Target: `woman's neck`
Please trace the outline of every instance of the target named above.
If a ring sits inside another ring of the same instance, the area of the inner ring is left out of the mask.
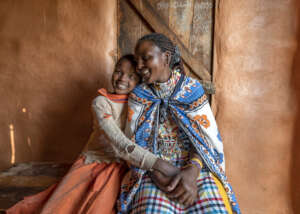
[[[171,70],[169,68],[165,70],[162,74],[161,78],[157,81],[155,82],[159,83],[163,83],[166,82],[171,78],[171,74],[172,74]]]

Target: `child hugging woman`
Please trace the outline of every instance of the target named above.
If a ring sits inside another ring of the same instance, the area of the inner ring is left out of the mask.
[[[157,170],[162,171],[171,167],[169,163],[158,158],[154,154],[132,142],[123,134],[122,130],[126,123],[127,101],[128,95],[135,87],[139,83],[140,79],[136,72],[136,64],[133,55],[125,55],[119,59],[115,67],[112,77],[113,92],[109,93],[103,88],[99,90],[99,96],[94,99],[92,104],[93,122],[93,131],[85,148],[68,172],[59,183],[53,185],[44,191],[32,196],[27,197],[6,211],[9,214],[95,214],[110,214],[116,212],[115,206],[119,194],[122,177],[127,168],[125,161],[130,165],[138,167],[144,170]]]
[[[135,50],[135,56],[131,55],[124,56],[117,62],[112,77],[113,92],[109,93],[104,89],[99,90],[100,96],[94,99],[92,106],[92,110],[94,118],[93,132],[85,149],[66,175],[59,183],[38,194],[26,198],[8,210],[7,214],[30,214],[35,213],[50,214],[99,214],[120,213],[142,214],[146,213],[183,214],[222,214],[241,213],[232,188],[225,174],[225,164],[222,141],[217,126],[216,122],[201,84],[196,80],[185,75],[179,50],[168,37],[162,34],[154,33],[143,36],[138,40]],[[126,122],[125,135],[122,131]],[[128,111],[127,120],[124,111]],[[128,99],[128,110],[126,104]]]

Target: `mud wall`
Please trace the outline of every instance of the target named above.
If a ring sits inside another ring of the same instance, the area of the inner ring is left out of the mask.
[[[97,87],[108,87],[113,64],[112,54],[116,47],[116,25],[115,21],[116,1],[112,0],[42,0],[1,0],[0,5],[0,123],[0,169],[6,168],[13,163],[31,161],[60,161],[67,162],[74,159],[85,143],[91,130],[90,102],[95,95]]]
[[[300,148],[300,113],[298,109],[300,98],[300,64],[298,23],[297,18],[297,0],[250,0],[246,1],[234,0],[219,0],[216,6],[216,19],[214,63],[214,80],[218,91],[211,101],[224,141],[227,160],[227,172],[237,194],[243,213],[251,214],[274,213],[297,213],[300,209],[300,196],[299,192],[300,168],[298,152]],[[115,20],[116,1],[106,0],[71,0],[1,0],[0,6],[0,170],[14,163],[32,161],[72,161],[77,155],[88,138],[91,128],[91,116],[89,110],[90,101],[96,94],[96,89],[100,87],[108,87],[113,64],[112,56],[116,47],[116,25]]]
[[[299,160],[296,155],[299,150],[299,125],[298,102],[300,97],[299,84],[299,58],[297,54],[297,42],[297,28],[298,2],[291,0],[278,0],[272,1],[250,0],[246,1],[234,0],[221,1],[217,3],[216,12],[214,78],[217,88],[217,93],[213,99],[213,105],[218,123],[224,140],[227,159],[227,172],[237,194],[243,213],[252,214],[274,213],[278,214],[295,213],[300,213],[299,200]]]

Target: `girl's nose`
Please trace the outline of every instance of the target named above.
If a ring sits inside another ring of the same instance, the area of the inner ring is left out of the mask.
[[[123,81],[127,81],[128,79],[128,75],[123,73],[123,75],[122,73],[119,79],[119,80]]]

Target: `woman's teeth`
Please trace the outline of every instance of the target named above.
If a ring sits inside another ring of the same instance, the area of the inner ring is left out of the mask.
[[[150,78],[150,74],[151,76],[149,69],[143,69],[141,72],[142,77],[143,81],[144,81]]]
[[[150,74],[150,73],[149,69],[143,69],[141,73],[143,76],[146,76]]]

